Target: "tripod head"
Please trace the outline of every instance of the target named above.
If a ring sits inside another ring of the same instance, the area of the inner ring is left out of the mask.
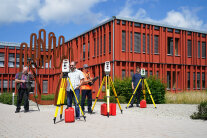
[[[104,70],[106,75],[109,75],[111,70],[110,65],[110,61],[106,61],[105,64]]]
[[[67,76],[70,71],[69,64],[69,60],[68,59],[64,59],[62,65],[63,78],[67,78]]]
[[[145,68],[141,68],[141,73],[142,79],[145,78],[146,73],[145,72]]]

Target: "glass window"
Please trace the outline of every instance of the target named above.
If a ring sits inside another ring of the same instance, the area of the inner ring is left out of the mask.
[[[171,72],[169,71],[167,71],[167,88],[170,89],[171,89]]]
[[[4,67],[4,62],[5,60],[4,55],[5,57],[4,53],[0,53],[0,67]]]
[[[96,39],[94,37],[94,58],[96,55]]]
[[[102,35],[100,38],[100,55],[102,55]]]
[[[126,31],[122,31],[122,51],[126,51]]]
[[[206,43],[204,42],[202,42],[202,58],[206,58]]]
[[[198,58],[200,58],[200,41],[198,41]]]
[[[159,53],[159,37],[160,36],[156,35],[154,37],[154,52],[155,54]]]
[[[168,37],[168,51],[167,49],[168,53],[166,54],[170,55],[173,55],[173,38],[172,37]]]
[[[197,89],[200,89],[200,72],[197,72]]]
[[[149,54],[149,52],[150,48],[149,50],[150,44],[150,38],[148,33],[147,38],[147,54]]]
[[[130,52],[132,52],[132,32],[130,32]]]
[[[187,88],[190,89],[190,72],[187,72]]]
[[[90,57],[90,42],[88,42],[88,60]]]
[[[140,33],[135,32],[134,35],[134,52],[140,53],[141,51],[141,37]]]
[[[97,37],[97,56],[99,56],[99,37]]]
[[[146,37],[144,33],[143,35],[143,53],[147,52],[146,51]]]
[[[47,80],[43,80],[43,92],[44,94],[48,93],[48,81]]]
[[[130,72],[131,78],[134,74],[134,70],[130,70]]]
[[[205,89],[205,72],[202,72],[202,88]]]
[[[175,56],[176,56],[180,55],[177,53],[179,52],[178,49],[179,42],[179,38],[175,38]]]
[[[193,87],[195,90],[195,80],[196,82],[195,77],[195,72],[193,72]]]
[[[126,77],[126,72],[124,68],[122,71],[122,79]]]
[[[104,33],[104,51],[103,51],[105,55],[106,45],[106,37]]]
[[[134,26],[137,27],[141,27],[141,24],[139,23],[134,23]]]
[[[188,53],[188,57],[192,57],[192,44],[191,40],[188,40],[187,43]]]
[[[122,20],[122,25],[126,25],[126,21]]]
[[[109,32],[109,54],[111,51],[111,32]]]
[[[85,44],[83,44],[83,60],[85,60]]]

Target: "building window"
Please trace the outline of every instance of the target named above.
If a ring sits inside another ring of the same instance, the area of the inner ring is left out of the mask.
[[[175,28],[175,33],[180,34],[180,30],[176,29]]]
[[[175,56],[176,56],[180,55],[178,54],[179,52],[178,48],[179,44],[179,38],[175,38]]]
[[[134,74],[134,70],[130,70],[130,75],[132,78]]]
[[[141,37],[140,33],[135,32],[134,35],[134,52],[140,53],[141,51]]]
[[[122,20],[122,25],[126,25],[126,21]]]
[[[139,23],[134,23],[134,26],[137,27],[141,27],[141,24]]]
[[[144,33],[143,35],[143,53],[147,52],[146,51],[146,37]]]
[[[88,42],[88,60],[90,57],[90,42]]]
[[[159,30],[160,27],[158,26],[154,26],[154,30]]]
[[[205,89],[205,72],[202,72],[202,88]]]
[[[159,71],[157,71],[156,74],[157,78],[159,78]]]
[[[206,58],[206,43],[204,42],[202,42],[202,58]]]
[[[153,74],[151,70],[150,72],[150,76],[154,75]]]
[[[145,77],[148,77],[148,72],[149,71],[145,70]]]
[[[105,55],[106,43],[106,37],[104,33],[104,51],[103,51]]]
[[[198,58],[200,58],[200,41],[198,41]]]
[[[109,32],[109,54],[111,51],[111,32]]]
[[[153,35],[151,33],[151,54],[153,54]]]
[[[100,55],[102,55],[102,35],[100,38]]]
[[[122,51],[126,51],[126,31],[122,31]]]
[[[202,34],[202,37],[205,38],[206,36],[206,34]]]
[[[171,72],[169,71],[167,71],[167,88],[170,89],[171,89]]]
[[[193,89],[195,89],[195,81],[196,83],[195,76],[195,72],[193,72]]]
[[[187,34],[190,35],[193,33],[189,31],[188,30]]]
[[[13,53],[9,53],[9,58],[8,67],[14,67],[15,61],[15,54]]]
[[[18,68],[20,65],[20,54],[16,54],[16,67]],[[22,55],[22,66],[24,66],[24,55]]]
[[[192,44],[191,40],[188,40],[187,43],[188,53],[188,57],[192,57]]]
[[[99,37],[97,37],[97,56],[99,56]]]
[[[159,53],[159,37],[160,36],[156,35],[154,37],[154,53],[157,54]]]
[[[173,32],[173,29],[171,28],[167,28],[168,33],[169,32]]]
[[[83,60],[85,60],[85,44],[83,44]]]
[[[172,75],[173,79],[172,77],[173,81],[172,79],[173,83],[172,81],[173,85],[173,89],[177,88],[176,87],[176,73],[177,72],[173,71],[173,77]]]
[[[122,71],[122,78],[123,80],[126,76],[126,72],[124,68]]]
[[[132,32],[130,32],[130,52],[132,52]]]
[[[119,25],[120,24],[120,20],[117,20],[117,24]]]
[[[149,34],[147,36],[147,54],[149,54],[150,41]]]
[[[168,39],[168,48],[167,46],[168,50],[167,49],[168,53],[166,54],[171,55],[173,55],[173,38],[172,37],[168,37],[167,41]]]
[[[49,93],[48,92],[48,81],[47,80],[43,80],[43,94]]]
[[[4,57],[4,53],[0,53],[0,67],[4,67],[4,63],[5,59]]]
[[[197,89],[200,89],[200,72],[197,72]]]
[[[187,72],[187,88],[190,89],[190,72]]]
[[[8,80],[3,80],[3,92],[7,92],[8,82]]]
[[[94,37],[94,58],[96,55],[96,39]]]

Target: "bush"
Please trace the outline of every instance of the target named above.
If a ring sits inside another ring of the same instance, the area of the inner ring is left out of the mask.
[[[118,96],[119,102],[122,103],[126,103],[126,98],[123,96]],[[115,97],[116,96],[110,96],[110,103],[117,103],[117,101]],[[107,99],[105,95],[104,98],[104,102],[107,102]]]
[[[150,77],[146,79],[150,90],[155,103],[159,104],[164,103],[165,103],[165,85],[160,81],[162,80],[155,78],[157,77],[151,76]],[[125,102],[127,102],[128,103],[132,95],[131,80],[133,79],[129,78],[124,78],[123,80],[117,79],[115,79],[114,83],[115,89],[117,93],[118,97],[121,96],[125,97]],[[149,94],[147,90],[146,91],[146,97],[147,103],[151,104],[152,102],[152,101]],[[114,95],[112,89],[113,88],[110,88],[110,92],[112,96]],[[144,99],[143,92],[141,92],[141,99]]]
[[[54,94],[50,94],[46,95],[41,95],[41,100],[46,100],[46,101],[50,100],[54,100]]]
[[[7,93],[9,92],[5,93],[2,93],[0,96],[0,103],[12,105],[12,93]],[[17,103],[17,95],[15,95],[14,98],[14,105],[18,104]],[[25,104],[24,103],[24,100],[22,100],[22,104],[21,105]]]
[[[198,119],[207,120],[207,101],[203,102],[201,102],[198,106],[198,112],[194,112],[194,114],[190,116],[192,120],[193,119]]]

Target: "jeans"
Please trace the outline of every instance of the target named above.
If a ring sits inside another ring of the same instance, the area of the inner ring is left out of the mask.
[[[135,99],[136,96],[137,98],[137,104],[141,103],[140,102],[141,89],[143,88],[139,87],[138,86],[137,90],[134,95],[132,101],[131,99],[131,104],[133,104]],[[133,91],[134,93],[134,90]]]
[[[17,106],[16,110],[19,111],[21,108],[21,103],[24,95],[25,95],[24,100],[24,110],[28,111],[29,109],[29,99],[28,101],[29,95],[29,91],[28,93],[27,89],[24,89],[20,88],[18,90],[17,102]]]
[[[77,102],[72,90],[68,91],[67,92],[67,107],[72,107],[72,100],[74,97],[75,105],[75,109],[76,117],[80,117],[80,110]],[[74,90],[78,100],[79,102],[80,89],[76,89]]]
[[[91,112],[92,100],[92,91],[90,90],[82,90],[82,94],[81,105],[82,110],[84,111],[84,106],[86,97],[87,95],[88,100],[87,105],[88,103],[88,111]]]

